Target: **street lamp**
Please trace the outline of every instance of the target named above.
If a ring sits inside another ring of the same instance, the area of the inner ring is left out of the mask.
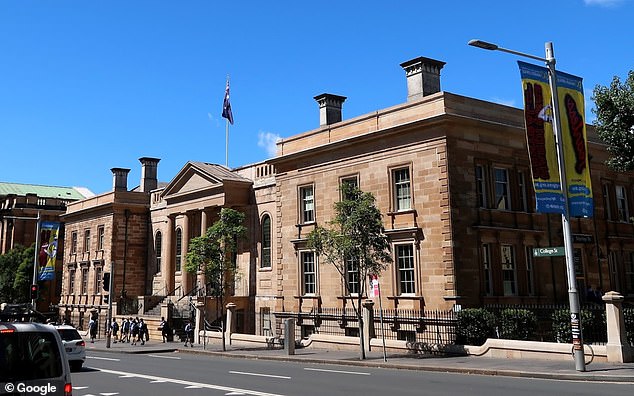
[[[500,47],[495,44],[476,39],[468,41],[469,45],[483,49],[501,51],[543,62],[547,65],[553,108],[553,130],[555,135],[557,160],[558,164],[560,184],[563,194],[564,211],[562,215],[562,223],[568,284],[568,289],[570,309],[575,367],[579,371],[586,371],[585,364],[579,298],[576,282],[573,255],[572,237],[569,219],[569,213],[567,183],[565,169],[565,157],[563,153],[563,143],[561,134],[557,87],[554,52],[552,42],[545,42],[545,49],[546,57],[544,58]]]

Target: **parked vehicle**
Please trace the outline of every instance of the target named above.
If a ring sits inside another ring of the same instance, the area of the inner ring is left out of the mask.
[[[80,371],[86,359],[86,354],[85,341],[79,333],[74,327],[67,325],[54,325],[61,337],[69,363],[71,370],[76,371]]]

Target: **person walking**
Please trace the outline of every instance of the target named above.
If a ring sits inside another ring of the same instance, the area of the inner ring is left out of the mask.
[[[97,329],[98,327],[96,318],[92,317],[91,318],[89,322],[89,331],[91,342],[92,343],[94,343],[94,341],[96,338]]]
[[[135,319],[134,318],[130,327],[131,339],[131,343],[130,341],[131,346],[133,346],[137,344],[139,335],[139,330],[140,330],[139,326],[139,322]]]
[[[113,318],[112,321],[111,326],[112,336],[114,340],[114,343],[117,343],[118,333],[119,329],[119,325],[116,320],[116,318]]]
[[[190,347],[193,347],[193,343],[194,329],[191,320],[186,323],[184,330],[185,332],[185,343],[184,345],[186,348],[189,341]]]
[[[171,330],[169,325],[167,321],[166,321],[164,317],[161,317],[161,321],[159,327],[160,332],[161,330],[162,338],[162,342],[165,343],[165,342],[170,340],[169,335]]]
[[[139,321],[139,337],[141,341],[141,345],[144,345],[146,341],[149,341],[149,333],[147,325],[144,321],[142,317]]]
[[[121,323],[121,327],[120,340],[118,340],[122,343],[125,342],[129,342],[129,338],[128,337],[129,335],[130,323],[127,318],[124,317]]]

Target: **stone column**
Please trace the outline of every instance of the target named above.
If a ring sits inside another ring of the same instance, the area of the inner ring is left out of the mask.
[[[165,234],[165,241],[163,249],[164,257],[162,264],[163,279],[167,288],[167,294],[173,293],[175,284],[174,273],[174,216],[167,216],[167,228]]]
[[[183,221],[182,242],[182,248],[181,255],[182,259],[181,266],[181,282],[183,294],[186,294],[190,292],[192,287],[191,285],[189,273],[186,270],[186,255],[188,248],[190,237],[190,215],[185,212]]]
[[[204,312],[203,312],[206,308],[204,302],[196,302],[195,305],[196,310],[195,321],[195,327],[194,342],[200,345],[201,341],[200,331],[201,333],[204,329],[204,321],[203,323],[204,316]]]
[[[235,316],[236,304],[231,302],[226,305],[227,312],[226,323],[226,337],[229,342],[229,345],[231,345],[231,336],[235,331],[236,327]]]
[[[608,362],[617,362],[622,363],[634,361],[634,355],[630,346],[627,340],[622,304],[624,297],[617,292],[611,291],[605,294],[602,298],[606,306],[606,320],[608,335],[608,340],[606,346],[607,358]]]
[[[201,225],[200,236],[204,236],[208,227],[208,215],[204,208],[201,211]],[[202,292],[203,293],[198,295],[206,295],[206,280],[205,276],[204,271],[200,270],[198,273],[197,277],[199,282],[199,286],[203,288]]]
[[[362,315],[363,319],[363,323],[364,339],[366,353],[367,352],[371,351],[370,344],[371,339],[375,338],[374,323],[374,301],[370,300],[366,300],[362,304],[363,308]]]

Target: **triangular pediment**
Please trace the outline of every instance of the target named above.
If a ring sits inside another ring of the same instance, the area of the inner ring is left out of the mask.
[[[191,194],[197,194],[204,191],[222,191],[224,185],[226,181],[249,184],[253,183],[247,179],[235,174],[228,169],[220,165],[198,162],[188,162],[169,183],[165,188],[162,194],[164,198],[180,196],[185,196]]]

